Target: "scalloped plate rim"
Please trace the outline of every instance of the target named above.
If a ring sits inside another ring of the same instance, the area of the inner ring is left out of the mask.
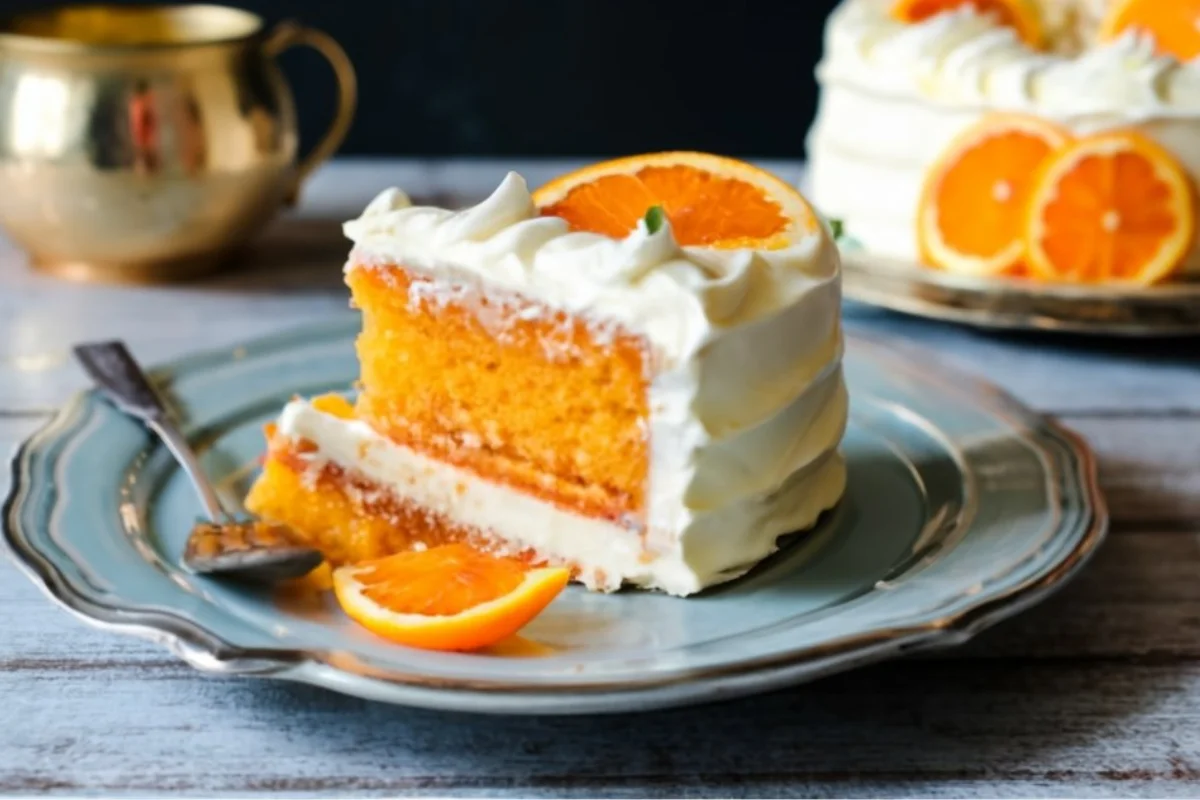
[[[35,448],[68,427],[72,416],[97,395],[93,390],[82,391],[21,444],[12,457],[12,484],[0,511],[6,549],[16,564],[53,601],[90,625],[155,641],[196,668],[206,672],[287,678],[360,696],[421,707],[489,713],[602,713],[668,707],[766,691],[912,651],[951,647],[1037,603],[1071,579],[1088,561],[1107,535],[1107,509],[1099,487],[1095,457],[1080,437],[1055,421],[1036,414],[992,384],[945,367],[921,367],[981,394],[1059,444],[1072,456],[1082,500],[1089,517],[1074,546],[1039,575],[928,624],[895,627],[832,640],[739,665],[739,669],[686,672],[640,683],[627,681],[527,689],[505,684],[438,687],[339,670],[314,649],[249,649],[229,644],[218,634],[179,614],[102,602],[76,591],[55,563],[36,548],[21,530],[20,511],[31,480],[25,468]],[[272,349],[320,340],[347,327],[345,321],[296,328],[236,345],[207,349],[170,361],[153,370],[155,376],[170,375],[229,360],[231,353]],[[898,349],[871,336],[854,337],[894,353]],[[900,368],[912,369],[906,358]]]

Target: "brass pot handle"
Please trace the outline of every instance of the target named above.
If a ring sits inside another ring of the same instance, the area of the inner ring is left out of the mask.
[[[352,123],[357,103],[357,82],[353,64],[342,47],[329,35],[319,30],[301,25],[293,21],[285,21],[276,26],[265,39],[264,48],[267,55],[272,58],[295,46],[307,46],[316,50],[328,61],[334,72],[338,87],[337,109],[332,123],[320,141],[297,165],[285,201],[289,205],[296,204],[302,184],[317,167],[335,153],[342,143]]]

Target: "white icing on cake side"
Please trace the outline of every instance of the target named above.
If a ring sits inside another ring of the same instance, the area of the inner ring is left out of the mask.
[[[824,57],[817,72],[822,91],[817,119],[807,138],[813,203],[824,213],[843,220],[848,234],[862,243],[869,252],[907,260],[917,259],[916,216],[921,187],[932,164],[959,133],[992,111],[1027,113],[1059,122],[1079,135],[1132,126],[1163,144],[1195,179],[1200,178],[1200,62],[1183,63],[1155,54],[1152,41],[1133,33],[1074,57],[1031,51],[1010,28],[1001,27],[969,6],[913,24],[898,23],[888,15],[889,0],[845,0],[827,22]],[[1200,273],[1200,242],[1186,262],[1185,272]]]

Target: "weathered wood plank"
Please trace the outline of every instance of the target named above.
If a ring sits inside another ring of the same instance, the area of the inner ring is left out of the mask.
[[[658,795],[701,794],[748,796],[767,794],[973,796],[1186,794],[1187,781],[1200,779],[1194,718],[1200,713],[1200,589],[1193,578],[1200,564],[1200,536],[1132,533],[1112,539],[1072,588],[967,648],[926,661],[887,665],[765,698],[627,720],[494,720],[384,708],[307,689],[267,683],[203,678],[150,644],[88,630],[45,601],[7,565],[0,566],[0,606],[8,610],[6,635],[0,638],[0,688],[6,712],[25,722],[18,728],[0,727],[0,792],[15,791],[247,793],[414,792]]]
[[[1062,421],[1086,438],[1099,458],[1101,481],[1117,531],[1128,528],[1145,529],[1175,525],[1187,530],[1200,530],[1200,414],[1194,418],[1081,417],[1068,415]]]
[[[61,405],[71,393],[86,385],[85,377],[69,357],[71,344],[89,339],[124,338],[140,358],[151,364],[196,350],[235,344],[247,339],[301,326],[335,313],[346,313],[346,294],[336,283],[340,279],[339,262],[321,258],[321,249],[307,241],[267,240],[259,246],[261,252],[278,253],[283,262],[272,262],[258,274],[278,277],[270,292],[246,276],[234,276],[199,286],[109,287],[66,284],[13,269],[9,260],[0,254],[0,386],[0,410],[47,410]],[[322,276],[328,273],[327,286],[311,279],[311,262],[301,258],[320,258]],[[238,289],[229,284],[235,279],[243,282]]]
[[[18,445],[34,432],[49,419],[49,414],[33,413],[16,413],[0,410],[0,468],[0,496],[7,493],[10,477],[8,466],[9,458],[15,451]]]
[[[965,648],[938,656],[950,658],[993,657],[1037,659],[1135,659],[1155,661],[1191,660],[1200,665],[1200,582],[1194,578],[1200,571],[1200,525],[1191,535],[1175,531],[1158,533],[1128,531],[1111,537],[1075,581],[1038,607],[990,631]]]
[[[1192,340],[1125,340],[980,331],[851,305],[846,314],[848,328],[866,333],[926,361],[943,364],[997,384],[1027,404],[1043,412],[1064,414],[1102,411],[1179,412],[1200,413],[1200,364]]]
[[[139,663],[177,665],[177,660],[164,649],[142,640],[93,629],[56,606],[8,560],[0,560],[0,608],[5,608],[5,629],[0,638],[0,674],[8,678],[0,678],[0,709],[6,696],[21,681],[36,683],[44,673],[74,670],[97,671],[112,669],[131,669]]]
[[[838,677],[766,697],[637,717],[553,719],[483,718],[390,708],[303,687],[244,680],[198,680],[181,668],[45,672],[36,683],[6,698],[6,713],[23,723],[0,731],[0,791],[225,793],[488,793],[596,795],[903,795],[1182,794],[1200,778],[1200,738],[1193,721],[1200,715],[1200,665],[1138,667],[1018,663],[964,664],[909,662]]]

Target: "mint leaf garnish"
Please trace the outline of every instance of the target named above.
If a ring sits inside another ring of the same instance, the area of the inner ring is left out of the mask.
[[[656,205],[649,208],[644,216],[644,220],[647,230],[651,234],[655,234],[662,228],[665,223],[667,218],[665,213],[661,206]]]
[[[844,223],[841,219],[831,218],[828,221],[832,235],[835,240],[841,239],[845,233],[845,228]]]

